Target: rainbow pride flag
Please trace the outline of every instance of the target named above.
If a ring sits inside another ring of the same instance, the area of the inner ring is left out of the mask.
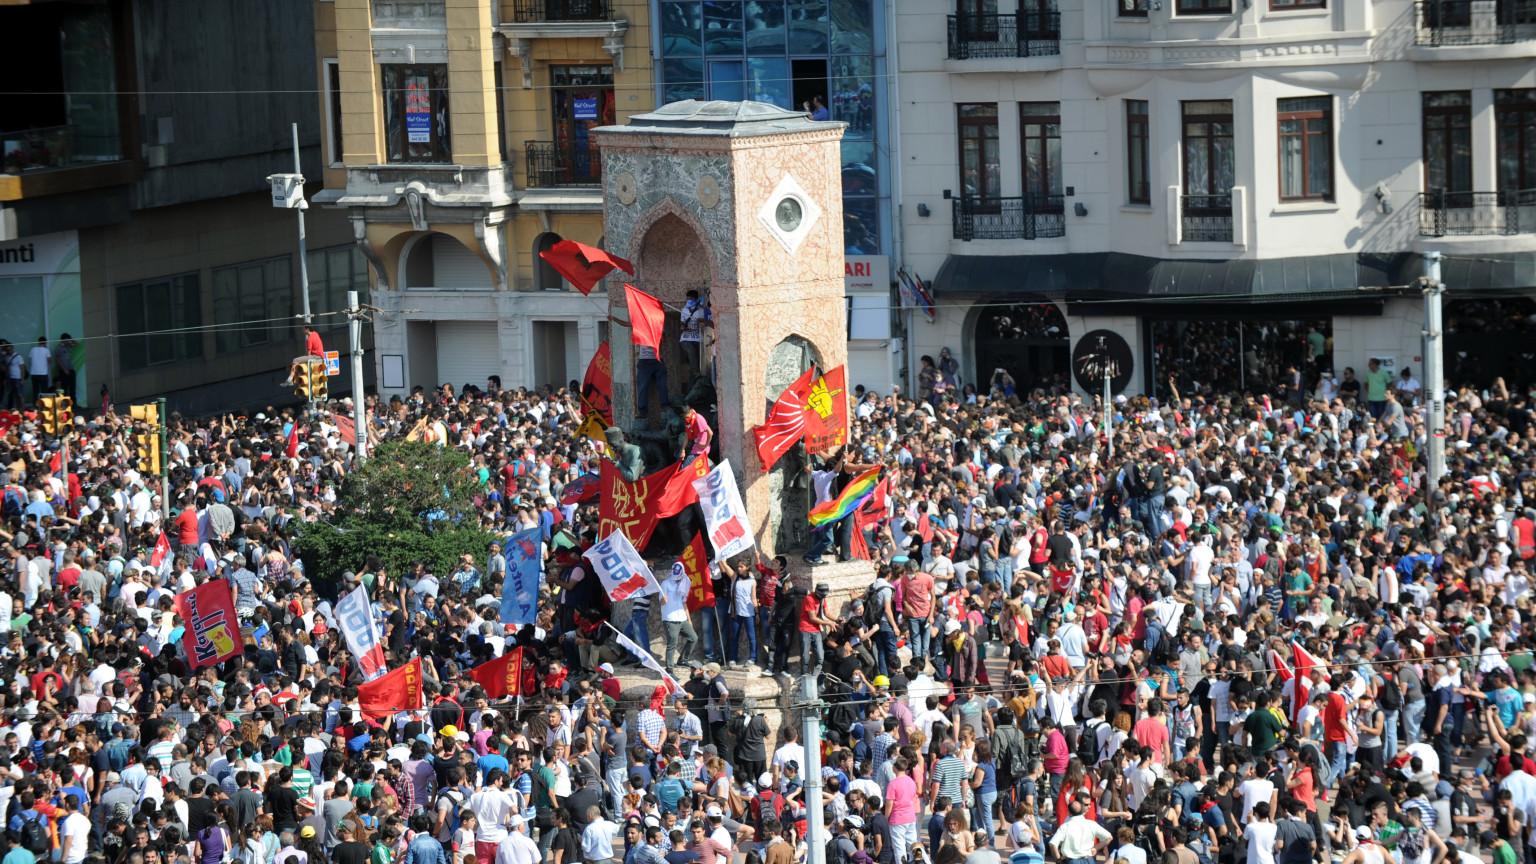
[[[838,496],[817,506],[810,511],[809,522],[814,526],[820,526],[838,521],[852,513],[873,493],[878,482],[881,469],[877,466],[862,474],[849,483]]]

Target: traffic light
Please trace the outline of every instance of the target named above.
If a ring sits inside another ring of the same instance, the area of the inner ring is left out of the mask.
[[[59,395],[50,395],[39,397],[39,414],[44,430],[50,435],[63,435],[70,427],[73,420],[72,408],[73,404],[71,398]]]
[[[306,357],[296,361],[296,368],[294,377],[295,385],[295,393],[310,401],[320,401],[328,398],[328,383],[324,361],[318,358]]]
[[[140,426],[134,431],[135,451],[137,468],[142,474],[159,475],[161,468],[160,436],[158,406],[153,404],[130,406],[131,419]]]

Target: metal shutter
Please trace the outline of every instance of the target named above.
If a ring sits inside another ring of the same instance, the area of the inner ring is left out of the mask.
[[[433,279],[435,288],[447,290],[490,290],[494,288],[488,268],[479,257],[451,236],[436,234],[428,239],[432,243]]]
[[[476,322],[440,321],[436,323],[437,361],[438,382],[452,384],[457,394],[466,383],[484,388],[488,375],[502,373],[497,323]]]

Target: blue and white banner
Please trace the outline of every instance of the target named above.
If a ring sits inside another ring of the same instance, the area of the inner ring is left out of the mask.
[[[660,587],[649,567],[622,531],[616,530],[584,553],[613,602],[659,593]]]
[[[386,662],[378,627],[365,588],[360,584],[355,590],[338,598],[335,608],[335,615],[350,651],[357,660],[367,680],[373,680],[386,672]]]
[[[500,619],[501,623],[521,626],[534,624],[537,616],[537,601],[543,569],[543,552],[540,528],[534,528],[510,536],[504,541],[503,550],[506,566],[501,598]]]

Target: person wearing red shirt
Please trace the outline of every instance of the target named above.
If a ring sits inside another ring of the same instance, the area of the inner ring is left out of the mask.
[[[319,357],[323,358],[325,355],[325,350],[322,339],[314,326],[306,326],[306,334],[305,338],[306,346],[306,355],[314,357]]]
[[[824,627],[836,625],[826,614],[826,599],[830,592],[829,586],[825,582],[816,585],[812,594],[806,596],[802,604],[799,620],[799,631],[801,635],[801,668],[803,673],[820,672],[824,659]],[[811,661],[814,656],[814,665]]]
[[[176,516],[174,522],[178,544],[182,548],[197,548],[199,544],[198,515],[194,505],[189,502]]]
[[[1348,731],[1345,724],[1350,709],[1347,701],[1342,692],[1346,679],[1343,675],[1335,675],[1330,681],[1331,691],[1327,697],[1322,716],[1324,734],[1328,756],[1334,776],[1341,776],[1347,765],[1347,747]]]

